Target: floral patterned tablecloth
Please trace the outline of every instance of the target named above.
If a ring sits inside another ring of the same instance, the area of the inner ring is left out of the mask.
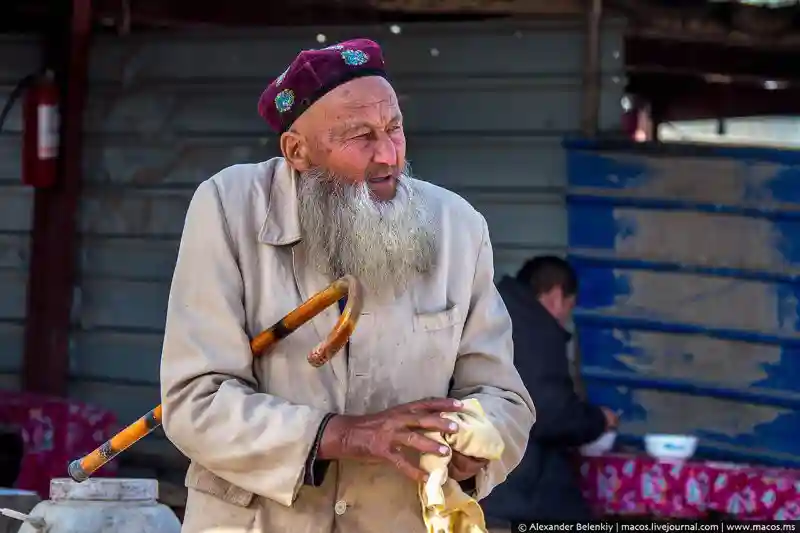
[[[723,513],[745,520],[800,520],[800,471],[697,461],[677,462],[659,461],[648,456],[606,455],[601,457],[582,457],[580,467],[583,494],[599,514],[630,515],[651,515],[675,518],[701,518],[711,512]]]
[[[0,424],[20,431],[24,442],[24,455],[15,488],[36,491],[44,499],[49,498],[49,483],[52,478],[67,477],[67,467],[69,462],[96,448],[112,436],[116,428],[116,418],[112,413],[80,402],[31,394],[0,391]],[[96,473],[96,477],[113,475],[117,466],[112,462]]]

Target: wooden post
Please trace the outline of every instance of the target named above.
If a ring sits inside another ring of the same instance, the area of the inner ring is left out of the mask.
[[[587,24],[584,61],[582,113],[582,134],[586,137],[593,137],[597,135],[599,127],[599,117],[601,82],[600,63],[600,50],[602,7],[602,0],[587,0],[586,20]]]
[[[69,345],[72,307],[78,243],[78,213],[82,176],[83,116],[86,96],[88,60],[92,18],[91,0],[72,0],[65,69],[56,69],[63,72],[59,162],[58,183],[50,189],[37,189],[35,193],[29,276],[23,371],[23,386],[26,391],[66,397],[69,366]]]

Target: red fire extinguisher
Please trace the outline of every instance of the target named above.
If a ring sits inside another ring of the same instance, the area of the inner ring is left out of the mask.
[[[60,126],[59,103],[59,92],[52,71],[49,70],[32,78],[24,94],[23,109],[23,141],[22,180],[23,184],[37,188],[47,188],[55,185],[57,174],[57,161],[60,143],[59,130]]]

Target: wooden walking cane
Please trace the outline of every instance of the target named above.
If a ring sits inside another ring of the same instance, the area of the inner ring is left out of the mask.
[[[253,339],[250,344],[254,356],[259,356],[268,348],[291,333],[327,308],[347,296],[347,302],[335,326],[326,339],[314,348],[308,356],[308,362],[314,367],[322,366],[344,347],[355,328],[361,313],[363,302],[362,290],[359,282],[355,277],[346,275],[309,299],[272,326]],[[72,461],[68,467],[69,477],[78,482],[82,482],[124,450],[128,448],[160,426],[162,421],[162,406],[159,405],[137,421],[125,428],[97,449],[82,458]]]

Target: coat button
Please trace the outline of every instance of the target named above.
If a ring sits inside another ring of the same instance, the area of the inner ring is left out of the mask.
[[[344,500],[340,500],[335,503],[334,510],[336,514],[340,516],[344,514],[346,514],[345,513],[347,509],[347,504]]]

